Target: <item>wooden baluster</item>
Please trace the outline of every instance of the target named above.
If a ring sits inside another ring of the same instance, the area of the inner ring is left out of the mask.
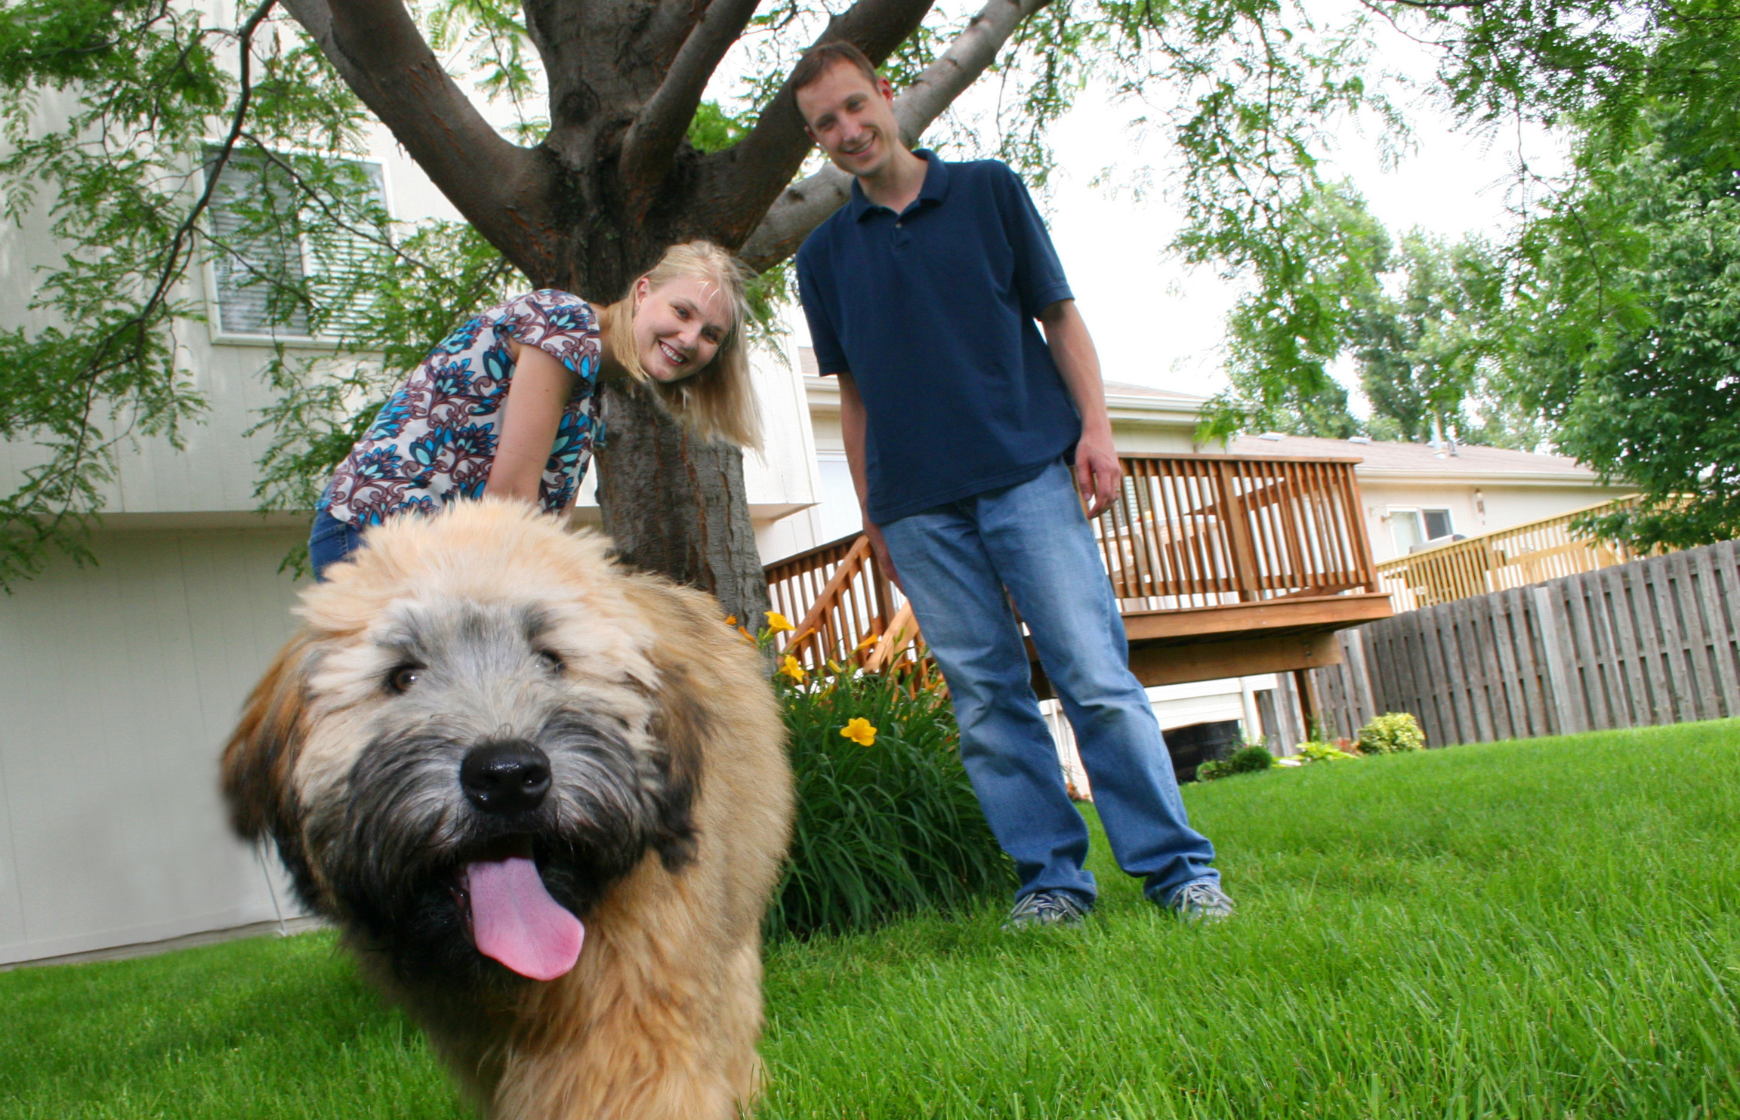
[[[1231,573],[1241,601],[1251,601],[1258,598],[1256,579],[1257,568],[1255,548],[1250,529],[1244,495],[1237,493],[1237,476],[1232,462],[1219,459],[1216,463],[1220,507],[1223,514],[1221,518],[1230,547]]]

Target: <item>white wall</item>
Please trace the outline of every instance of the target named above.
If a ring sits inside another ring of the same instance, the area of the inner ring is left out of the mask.
[[[1455,534],[1475,536],[1578,510],[1632,492],[1622,487],[1601,487],[1588,482],[1554,482],[1532,483],[1461,478],[1405,480],[1359,478],[1359,488],[1365,509],[1366,525],[1375,560],[1380,563],[1406,553],[1397,548],[1389,519],[1393,508],[1444,508],[1450,510]]]
[[[293,627],[288,610],[296,585],[275,571],[288,546],[306,530],[104,532],[95,542],[98,565],[81,569],[62,561],[0,600],[0,963],[79,953],[277,919],[272,889],[287,916],[296,913],[273,857],[271,887],[255,852],[230,835],[217,789],[218,755],[248,690]]]

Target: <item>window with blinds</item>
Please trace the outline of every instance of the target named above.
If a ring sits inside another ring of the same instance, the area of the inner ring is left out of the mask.
[[[289,169],[259,155],[236,152],[225,165],[212,195],[208,217],[216,323],[222,335],[273,338],[312,338],[310,307],[321,307],[319,336],[343,336],[355,318],[355,290],[378,244],[369,227],[377,224],[369,215],[345,213],[384,206],[384,184],[380,164],[350,160],[331,167],[318,184],[296,183]],[[329,219],[337,215],[343,227],[321,229],[316,237],[309,229],[310,189],[327,192],[339,197],[323,199],[317,213]]]

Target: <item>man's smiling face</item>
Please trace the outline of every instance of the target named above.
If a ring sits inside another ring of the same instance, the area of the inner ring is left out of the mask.
[[[829,67],[819,78],[800,89],[796,95],[799,110],[806,123],[806,132],[841,170],[858,177],[873,178],[886,168],[900,147],[899,129],[894,116],[892,90],[885,78],[871,79],[852,63],[842,60]]]

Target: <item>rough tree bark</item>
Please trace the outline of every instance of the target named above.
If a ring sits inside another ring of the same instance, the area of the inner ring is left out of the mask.
[[[526,25],[548,75],[551,129],[536,147],[516,146],[495,131],[441,66],[400,0],[282,0],[346,81],[467,220],[535,284],[569,290],[593,302],[612,302],[674,242],[704,237],[741,253],[750,266],[763,270],[790,255],[806,234],[846,199],[847,177],[830,168],[797,184],[790,183],[809,148],[788,82],[765,107],[748,135],[728,150],[704,154],[687,143],[686,132],[712,71],[752,17],[759,0],[525,0]],[[696,443],[642,394],[618,389],[607,394],[610,424],[600,462],[600,499],[607,527],[627,561],[716,593],[725,610],[753,623],[768,602],[750,525],[740,455],[733,449]],[[1020,22],[1049,0],[991,0],[948,49],[896,103],[897,116],[910,141],[986,68]],[[847,38],[879,62],[915,31],[934,0],[860,0],[832,20],[821,38]]]

